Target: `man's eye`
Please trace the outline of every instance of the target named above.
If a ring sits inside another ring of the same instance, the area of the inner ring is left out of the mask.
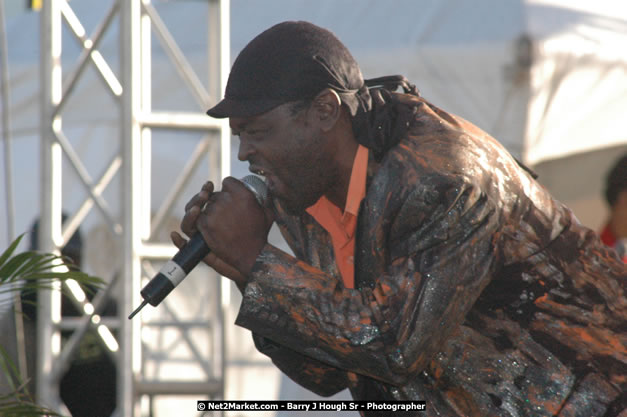
[[[267,129],[251,129],[246,132],[247,133],[250,135],[257,135],[262,134],[267,132]]]
[[[240,137],[242,133],[247,135],[250,136],[255,136],[262,135],[268,132],[269,130],[270,129],[261,128],[259,129],[245,129],[242,131],[237,131],[231,130],[231,133],[233,136]]]
[[[256,129],[247,129],[242,132],[242,134],[246,134],[246,136],[257,139],[261,139],[265,137],[268,133],[270,129],[263,128],[260,128]]]

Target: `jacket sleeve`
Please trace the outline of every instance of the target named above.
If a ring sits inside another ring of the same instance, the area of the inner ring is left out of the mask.
[[[307,389],[321,396],[325,397],[333,395],[346,388],[347,388],[347,374],[344,370],[333,367],[281,345],[276,343],[271,340],[259,335],[253,334],[253,340],[257,349],[262,353],[270,357],[275,365],[285,374],[291,379]]]
[[[390,246],[384,268],[374,281],[374,286],[355,289],[345,288],[339,280],[269,244],[265,246],[258,258],[245,291],[236,323],[278,344],[330,366],[364,375],[395,385],[402,385],[424,369],[454,330],[463,322],[465,315],[490,279],[495,261],[492,240],[498,226],[497,211],[480,188],[465,180],[457,181],[436,181],[431,194],[418,189],[404,197],[393,213],[380,213],[390,223],[382,231],[372,227],[373,241]],[[279,365],[282,359],[273,354],[273,361]]]

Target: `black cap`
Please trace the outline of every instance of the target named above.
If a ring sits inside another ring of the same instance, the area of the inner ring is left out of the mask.
[[[333,33],[310,23],[301,21],[279,23],[263,32],[251,41],[240,53],[233,64],[226,87],[225,98],[206,113],[215,118],[252,116],[264,113],[281,104],[314,97],[325,88],[332,88],[337,92],[354,115],[359,105],[355,93],[365,88],[363,78],[358,65],[348,50]]]

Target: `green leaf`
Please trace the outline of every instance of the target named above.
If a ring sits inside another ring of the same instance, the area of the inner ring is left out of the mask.
[[[22,264],[28,257],[26,253],[20,253],[9,259],[6,263],[1,266],[0,271],[0,280],[7,281],[5,282],[10,282],[14,276],[16,271],[19,269]]]
[[[24,252],[16,255],[8,261],[4,267],[0,271],[0,276],[5,276],[8,282],[13,281],[20,276],[26,273],[34,265],[39,261],[41,255],[30,252]]]
[[[12,392],[0,395],[0,416],[7,417],[51,416],[61,416],[53,411],[35,404],[26,388],[26,384],[21,381],[18,370],[11,360],[7,351],[0,345],[0,367],[6,376],[12,391]]]
[[[51,288],[53,283],[58,280],[63,281],[74,278],[80,285],[100,288],[105,281],[97,277],[91,276],[81,271],[75,270],[66,258],[53,254],[28,251],[15,254],[16,249],[24,235],[20,235],[0,256],[0,294],[9,293],[35,291],[40,289]],[[61,415],[34,403],[26,388],[26,384],[22,382],[17,369],[4,349],[0,345],[0,370],[9,382],[12,392],[0,394],[0,417],[59,416]],[[69,268],[64,271],[55,270],[59,264],[64,265]]]
[[[26,270],[16,272],[17,275],[23,275],[24,271],[37,271],[41,270],[43,271],[52,269],[54,266],[63,264],[63,261],[55,263],[53,262],[57,259],[61,260],[61,258],[53,254],[49,254],[33,252],[27,252],[32,258],[31,262],[26,263],[30,267]]]
[[[10,400],[4,401],[0,400],[0,415],[4,417],[20,417],[43,416],[62,416],[59,414],[46,408],[38,406],[31,402],[23,402],[16,400]]]
[[[6,261],[12,254],[15,250],[19,244],[24,235],[23,233],[22,235],[18,236],[5,252],[1,255],[0,256],[0,266],[4,264]]]
[[[16,367],[11,360],[9,355],[7,351],[0,345],[0,366],[12,390],[17,390],[19,379],[19,372]]]

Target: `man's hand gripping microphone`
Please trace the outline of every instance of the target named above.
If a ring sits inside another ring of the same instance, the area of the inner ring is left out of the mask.
[[[147,304],[157,306],[187,275],[210,251],[202,235],[198,232],[192,236],[188,242],[178,251],[176,255],[161,268],[159,272],[140,292],[144,300],[139,307],[132,312],[128,318],[131,319]],[[263,207],[267,199],[267,187],[264,181],[252,174],[241,179],[241,181],[255,196],[258,203]]]

